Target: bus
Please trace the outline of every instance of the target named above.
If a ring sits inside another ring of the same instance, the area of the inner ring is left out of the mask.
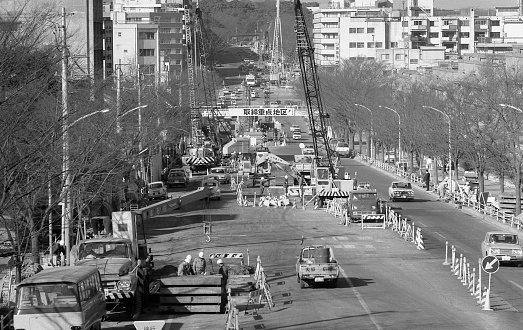
[[[24,280],[17,286],[16,301],[13,320],[14,329],[37,330],[63,330],[67,329],[90,330],[100,330],[102,321],[106,316],[106,303],[105,296],[102,286],[100,273],[96,267],[84,266],[70,266],[68,267],[58,267],[45,270]]]

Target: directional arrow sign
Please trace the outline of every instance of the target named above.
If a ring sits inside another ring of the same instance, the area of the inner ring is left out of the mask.
[[[165,321],[161,320],[155,320],[153,321],[136,321],[135,320],[134,325],[137,330],[160,330],[164,327],[165,323]]]
[[[494,273],[498,271],[499,267],[499,261],[496,257],[492,256],[487,256],[482,259],[482,267],[485,272],[490,273]]]

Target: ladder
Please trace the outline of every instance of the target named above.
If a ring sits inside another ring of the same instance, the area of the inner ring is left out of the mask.
[[[14,288],[14,286],[16,278],[16,272],[14,272],[10,269],[8,274],[5,275],[2,280],[2,286],[1,290],[0,299],[1,303],[6,304],[4,305],[9,305],[12,297],[11,294]]]

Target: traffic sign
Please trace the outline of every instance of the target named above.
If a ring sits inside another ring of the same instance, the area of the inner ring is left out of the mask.
[[[137,330],[161,330],[164,326],[166,321],[162,320],[154,320],[152,321],[136,321],[135,320],[134,325]]]
[[[482,259],[482,269],[486,272],[491,274],[497,272],[499,268],[499,261],[496,257],[492,256],[487,256]]]

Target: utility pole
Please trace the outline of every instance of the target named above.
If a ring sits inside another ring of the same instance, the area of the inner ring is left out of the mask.
[[[68,264],[70,260],[70,237],[69,233],[70,219],[70,209],[71,205],[70,194],[71,178],[69,174],[70,167],[69,152],[69,136],[68,119],[69,115],[68,98],[68,57],[66,29],[66,15],[65,8],[62,8],[62,89],[62,113],[63,163],[62,162],[64,180],[62,204],[62,239],[64,240],[66,251],[66,260]],[[63,261],[61,265],[65,265]]]
[[[120,119],[121,109],[121,59],[119,59],[116,71],[117,71],[117,80],[116,101],[116,121],[117,133],[120,133],[121,129]]]
[[[147,178],[145,174],[144,162],[143,157],[141,153],[143,149],[142,136],[142,118],[141,105],[142,107],[141,100],[141,77],[140,66],[141,65],[137,64],[137,76],[136,85],[137,89],[138,107],[138,130],[139,136],[138,145],[140,161],[140,175],[145,184],[147,184]]]

